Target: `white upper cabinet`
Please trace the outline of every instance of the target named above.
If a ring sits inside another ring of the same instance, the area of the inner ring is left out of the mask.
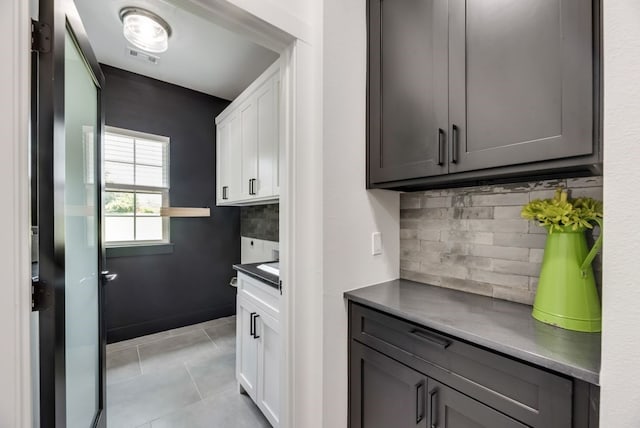
[[[278,201],[279,195],[280,116],[280,72],[279,61],[275,62],[216,118],[217,132],[217,205],[246,205],[259,204]]]

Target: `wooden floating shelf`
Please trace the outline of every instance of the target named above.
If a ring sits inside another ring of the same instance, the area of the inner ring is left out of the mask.
[[[178,207],[164,207],[160,209],[160,213],[162,217],[210,217],[210,208],[200,208]]]

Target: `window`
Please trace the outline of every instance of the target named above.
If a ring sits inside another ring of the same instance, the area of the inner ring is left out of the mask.
[[[119,246],[169,242],[169,218],[161,216],[161,207],[169,206],[169,138],[109,127],[106,127],[104,142],[104,170],[105,178],[104,221],[105,243],[109,246]]]

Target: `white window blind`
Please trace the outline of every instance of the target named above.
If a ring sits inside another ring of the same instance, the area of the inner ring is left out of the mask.
[[[161,216],[161,208],[169,206],[169,138],[114,128],[106,127],[104,142],[104,169],[105,183],[104,216],[105,242],[110,246],[169,242],[168,218]]]

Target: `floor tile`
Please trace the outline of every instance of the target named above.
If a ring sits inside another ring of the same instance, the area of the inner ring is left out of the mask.
[[[164,370],[139,376],[129,380],[116,383],[107,386],[107,419],[109,428],[122,428],[137,427],[152,420],[174,412],[201,400],[200,396],[192,379],[184,365]]]
[[[138,347],[141,360],[141,367],[144,374],[153,371],[163,369],[170,366],[181,365],[188,360],[192,360],[208,356],[219,354],[219,350],[202,328],[175,336],[171,336],[148,343],[143,344]]]
[[[236,326],[235,322],[233,323],[228,323],[220,325],[210,326],[204,327],[204,330],[206,333],[217,346],[224,350],[231,351],[235,350],[236,334]]]
[[[202,397],[205,398],[227,391],[237,391],[237,386],[235,378],[235,360],[236,356],[235,352],[234,351],[188,362],[186,365]]]
[[[199,324],[202,328],[219,326],[222,325],[236,322],[236,317],[235,315],[227,317],[221,318],[220,318],[204,322]]]
[[[137,347],[132,347],[116,351],[107,352],[106,364],[107,370],[107,383],[110,384],[131,378],[140,375],[141,371]]]
[[[169,330],[160,332],[127,340],[113,343],[107,345],[107,352],[116,351],[133,347],[135,347],[140,344],[152,342],[162,338],[168,337],[171,335]]]
[[[236,391],[229,394],[218,395],[206,400],[191,405],[182,410],[152,421],[152,428],[209,428],[213,427],[228,428],[250,428],[263,427],[267,428],[271,426],[248,396],[241,394]]]
[[[195,324],[191,325],[185,326],[169,330],[168,331],[169,336],[177,336],[186,333],[195,332],[193,331],[201,330],[202,328],[201,324]]]

